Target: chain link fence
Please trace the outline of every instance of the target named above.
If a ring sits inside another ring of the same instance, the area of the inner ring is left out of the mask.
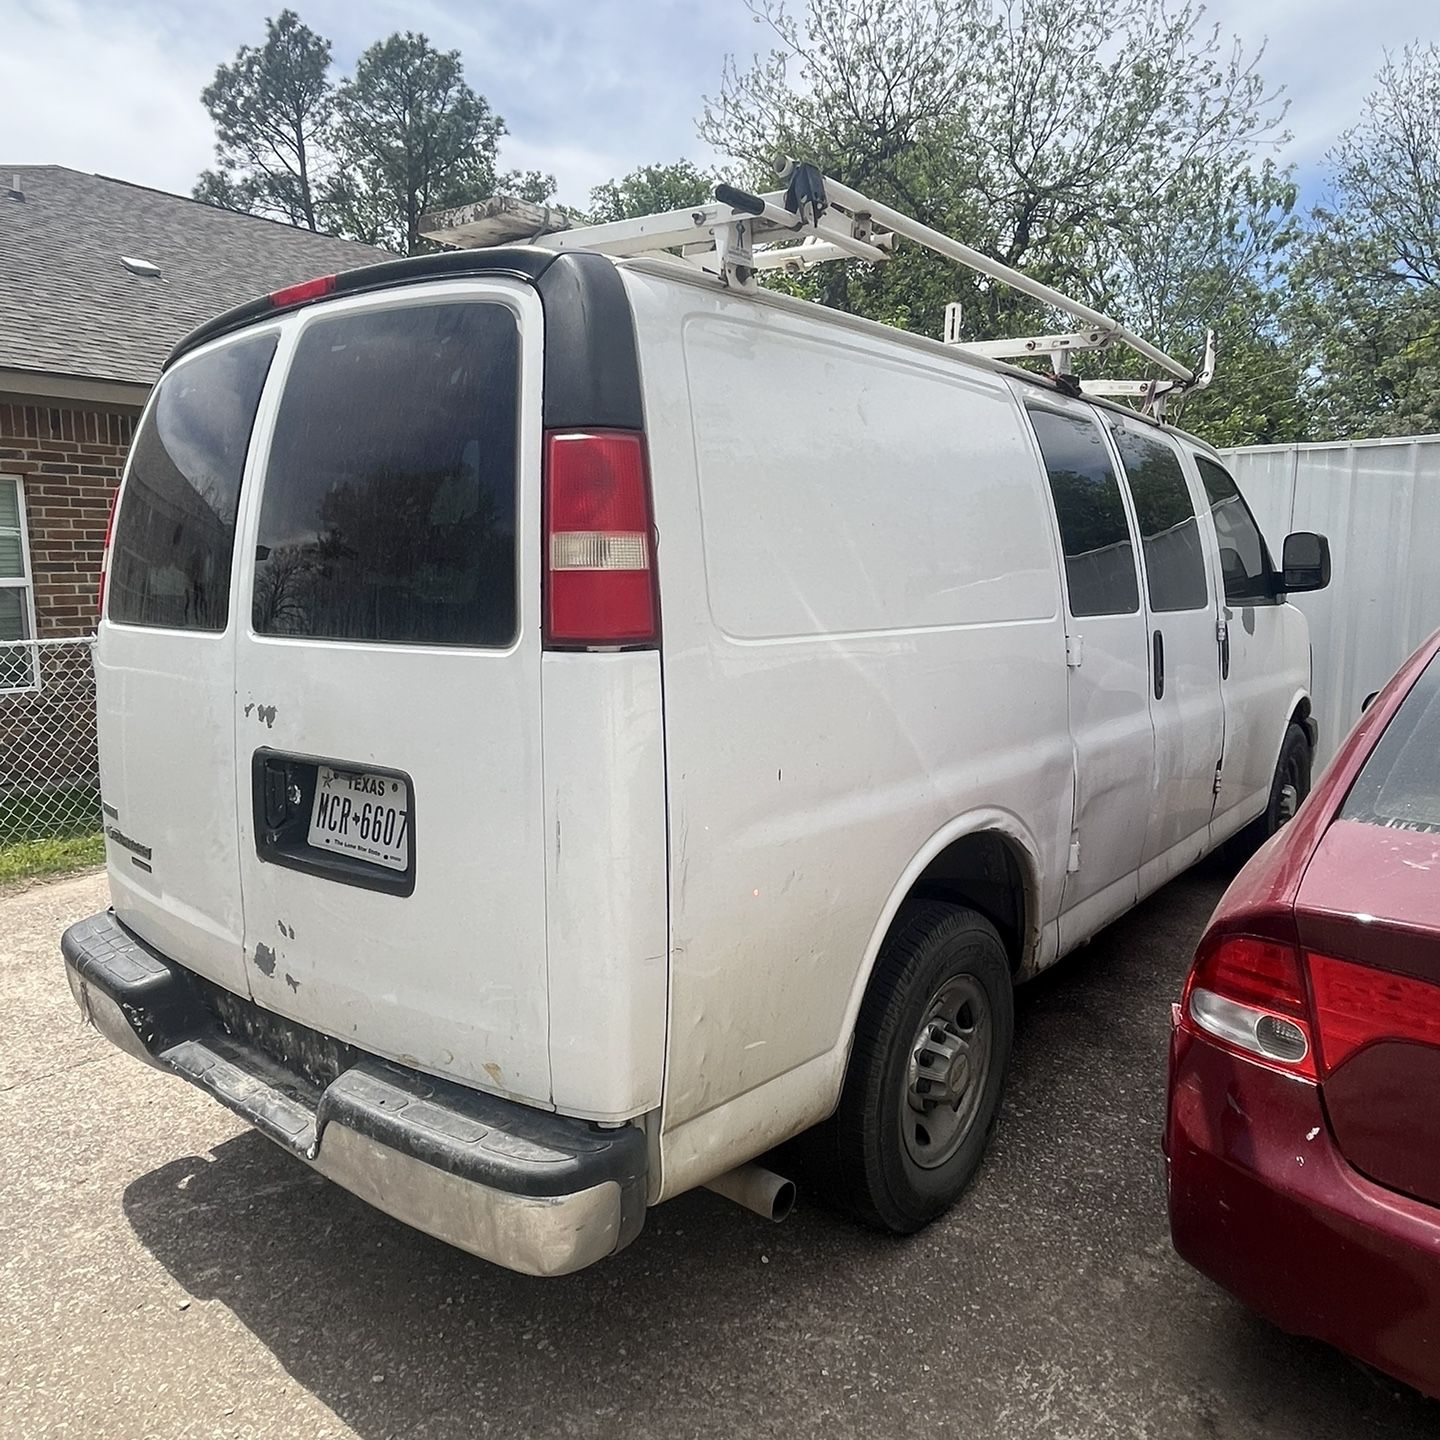
[[[0,879],[96,861],[102,856],[93,664],[93,636],[0,642]]]

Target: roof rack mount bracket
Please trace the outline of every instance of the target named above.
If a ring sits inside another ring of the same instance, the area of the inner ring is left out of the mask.
[[[595,225],[577,226],[561,212],[502,198],[424,217],[421,232],[450,244],[477,249],[519,238],[549,250],[585,249],[624,258],[664,257],[711,272],[735,289],[754,291],[760,271],[796,271],[833,260],[886,261],[900,236],[1026,296],[1079,324],[1075,331],[983,341],[961,340],[959,305],[946,306],[945,342],[978,357],[1000,362],[1048,357],[1056,376],[1068,376],[1073,352],[1123,346],[1164,373],[1152,380],[1085,380],[1078,385],[1083,394],[1133,400],[1159,418],[1167,401],[1207,387],[1215,375],[1215,332],[1208,332],[1204,359],[1197,373],[1103,313],[821,173],[815,167],[782,158],[775,170],[788,189],[756,195],[723,184],[716,187],[714,200],[678,210]]]

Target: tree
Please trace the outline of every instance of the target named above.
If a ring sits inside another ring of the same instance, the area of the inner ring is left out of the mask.
[[[600,223],[668,211],[705,203],[712,198],[716,177],[687,160],[682,159],[670,164],[644,166],[619,179],[612,179],[590,191],[590,222]]]
[[[700,119],[701,136],[746,167],[753,184],[762,185],[776,149],[799,156],[1011,266],[1077,295],[1185,353],[1198,354],[1206,325],[1218,322],[1252,350],[1255,364],[1293,373],[1275,320],[1273,299],[1294,234],[1292,177],[1256,160],[1259,149],[1282,140],[1283,102],[1265,86],[1253,57],[1202,23],[1198,7],[1161,0],[1126,0],[1089,10],[1056,0],[807,0],[799,17],[782,0],[748,0],[757,22],[769,29],[772,51],[743,70],[730,60]],[[1063,323],[1037,303],[904,243],[881,267],[823,266],[805,277],[778,282],[834,305],[939,335],[947,301],[961,301],[967,335],[975,340]],[[1296,416],[1274,395],[1280,415],[1255,417],[1271,429],[1291,426]]]
[[[1308,357],[1307,379],[1320,436],[1341,438],[1421,433],[1440,429],[1440,46],[1407,47],[1399,61],[1387,57],[1357,124],[1344,133],[1331,155],[1334,203],[1316,208],[1291,288],[1287,319],[1295,346]]]
[[[354,74],[337,91],[334,143],[340,167],[326,193],[326,205],[341,229],[367,241],[412,254],[423,248],[418,220],[428,211],[491,195],[496,186],[496,149],[505,124],[464,80],[460,52],[436,50],[424,35],[406,31],[370,46],[358,59]]]
[[[334,96],[329,74],[331,43],[305,26],[294,11],[286,9],[275,19],[267,19],[264,46],[242,46],[231,63],[221,65],[201,98],[217,129],[216,168],[202,173],[193,191],[195,199],[285,220],[312,230],[317,229],[317,203],[323,175],[324,136],[331,119]]]

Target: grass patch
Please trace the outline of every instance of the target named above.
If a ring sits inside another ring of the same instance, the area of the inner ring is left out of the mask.
[[[49,875],[57,875],[103,863],[105,857],[104,838],[101,832],[28,839],[0,846],[0,884],[10,881]]]
[[[92,783],[12,792],[0,797],[0,884],[10,881],[59,874],[103,863],[104,846],[98,785]]]
[[[96,833],[101,829],[101,804],[98,784],[90,783],[13,791],[0,797],[0,847],[7,847],[18,841],[79,837]]]

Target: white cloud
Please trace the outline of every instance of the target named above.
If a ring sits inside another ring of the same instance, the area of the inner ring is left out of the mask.
[[[1408,41],[1437,38],[1433,0],[1266,0],[1210,0],[1208,18],[1221,24],[1223,34],[1237,33],[1251,49],[1268,40],[1261,71],[1271,84],[1283,84],[1290,103],[1285,125],[1293,136],[1281,156],[1298,164],[1303,174],[1313,174],[1340,133],[1358,119],[1361,107],[1387,50],[1400,51]]]
[[[156,13],[85,8],[71,0],[45,0],[6,11],[0,58],[0,161],[64,165],[166,189],[186,191],[211,157],[212,131],[198,97],[216,67],[214,50],[200,50]]]
[[[642,165],[687,156],[705,162],[713,158],[694,135],[703,93],[715,89],[726,50],[746,55],[766,39],[737,0],[442,0],[289,0],[313,28],[333,39],[338,70],[347,70],[362,48],[395,28],[423,29],[437,45],[462,50],[469,79],[507,120],[511,133],[502,144],[501,165],[556,173],[562,199],[583,204],[592,185]],[[0,163],[60,163],[185,193],[211,158],[213,133],[197,97],[218,64],[263,34],[264,16],[278,12],[280,0],[0,0]],[[1385,50],[1436,32],[1429,0],[1212,0],[1208,16],[1253,47],[1269,36],[1263,74],[1288,90],[1293,140],[1284,153],[1312,184],[1325,151],[1357,112]]]

